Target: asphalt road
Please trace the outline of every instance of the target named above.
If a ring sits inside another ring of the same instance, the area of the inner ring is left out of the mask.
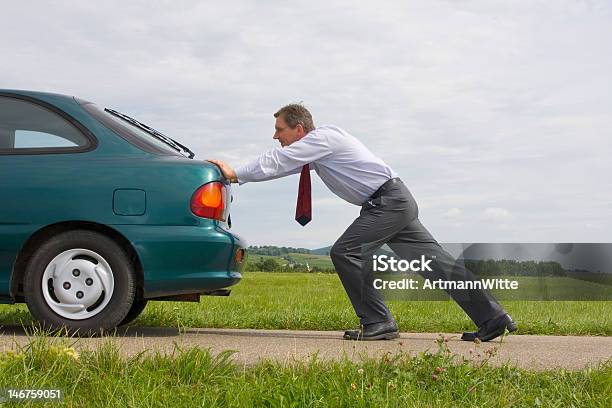
[[[414,355],[428,350],[434,353],[438,348],[436,341],[440,333],[402,333],[399,339],[387,341],[363,342],[342,340],[342,332],[196,328],[190,329],[130,327],[111,337],[87,338],[50,338],[50,341],[66,341],[77,349],[92,349],[107,341],[115,342],[126,356],[133,355],[143,351],[167,353],[172,352],[176,344],[181,347],[196,347],[208,348],[215,354],[228,349],[237,351],[232,357],[238,364],[251,364],[263,359],[270,359],[287,363],[298,360],[307,360],[316,352],[320,359],[339,359],[344,356],[357,361],[363,356],[381,356],[387,352],[393,353],[402,352]],[[554,336],[512,335],[486,343],[477,344],[460,340],[458,334],[442,333],[448,340],[446,344],[452,353],[477,362],[487,357],[487,350],[495,349],[495,354],[489,361],[493,366],[507,362],[526,369],[539,370],[562,368],[569,370],[577,370],[612,359],[612,337],[586,336]],[[6,326],[0,328],[0,350],[14,349],[29,342],[29,338],[20,327]]]

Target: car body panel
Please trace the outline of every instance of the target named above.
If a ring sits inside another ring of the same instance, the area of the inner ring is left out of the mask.
[[[132,243],[140,255],[145,273],[145,288],[146,297],[162,296],[171,287],[173,293],[191,293],[228,287],[237,282],[241,278],[234,260],[235,247],[246,247],[241,238],[211,223],[211,225],[198,227],[186,226],[150,226],[126,225],[114,226],[124,235],[130,237]]]

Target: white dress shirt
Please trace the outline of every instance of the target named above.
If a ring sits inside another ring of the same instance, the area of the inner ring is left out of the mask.
[[[299,140],[286,147],[278,147],[264,153],[249,163],[235,169],[239,184],[251,182],[270,180],[301,172],[303,165],[310,164],[310,170],[314,169],[328,188],[339,197],[355,205],[361,205],[383,184],[388,180],[398,175],[385,163],[364,146],[358,139],[336,126],[327,125],[318,127]]]

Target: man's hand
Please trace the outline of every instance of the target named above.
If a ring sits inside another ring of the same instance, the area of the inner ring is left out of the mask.
[[[232,167],[229,166],[229,165],[222,161],[213,159],[206,160],[218,166],[221,170],[225,178],[229,180],[230,182],[234,183],[238,182],[236,174]]]

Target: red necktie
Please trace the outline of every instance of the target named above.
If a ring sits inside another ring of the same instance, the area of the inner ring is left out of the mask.
[[[303,166],[300,177],[296,210],[296,214],[295,218],[298,223],[304,226],[312,220],[311,205],[311,183],[310,178],[309,165],[307,164]]]

